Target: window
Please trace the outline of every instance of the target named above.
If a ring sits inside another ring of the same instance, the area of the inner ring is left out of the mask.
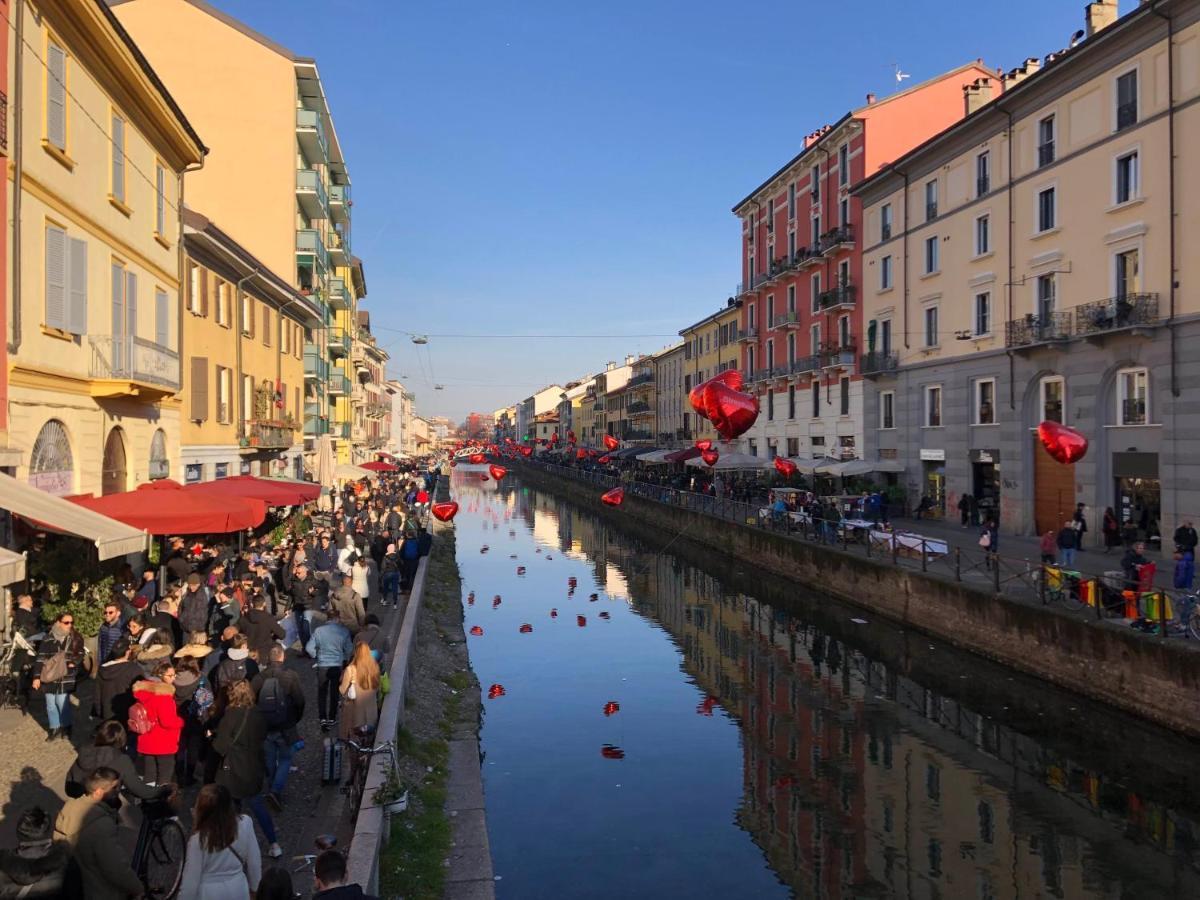
[[[795,258],[797,246],[795,241],[797,240],[795,231],[788,231],[788,258],[789,262]]]
[[[812,418],[820,418],[820,385],[819,381],[814,380],[811,385]]]
[[[767,297],[767,323],[768,327],[772,327],[776,324],[775,317],[775,312],[774,295],[770,293]]]
[[[1055,115],[1049,115],[1040,120],[1037,127],[1038,141],[1037,148],[1038,164],[1039,168],[1047,166],[1055,161]]]
[[[977,379],[974,385],[974,425],[990,425],[995,424],[995,379]]]
[[[1148,370],[1144,368],[1123,370],[1118,373],[1118,423],[1127,426],[1145,425],[1148,423],[1149,395]]]
[[[752,375],[755,373],[756,351],[755,347],[752,346],[747,349],[747,360],[748,374]],[[703,379],[698,378],[696,383],[701,383]]]
[[[750,303],[748,309],[748,327],[752,330],[756,328],[756,304]]]
[[[1037,232],[1043,233],[1056,228],[1056,188],[1050,187],[1039,191],[1037,207]]]
[[[937,347],[939,342],[939,309],[936,305],[926,306],[924,313],[924,346],[928,348]]]
[[[976,160],[976,196],[979,197],[986,195],[990,190],[990,153],[985,151],[977,155]]]
[[[974,336],[983,336],[991,333],[990,292],[983,292],[975,295],[974,312]]]
[[[796,288],[795,284],[790,284],[787,289],[787,311],[793,314],[796,310]]]
[[[924,387],[924,423],[926,427],[941,427],[941,411],[942,389],[940,385]]]
[[[71,237],[64,229],[47,223],[45,231],[45,327],[81,336],[87,332],[87,241]]]
[[[768,200],[767,225],[767,231],[769,235],[774,232],[774,198]]]
[[[849,181],[849,149],[848,144],[843,144],[839,149],[838,165],[839,167],[839,185],[844,187],[848,185]]]
[[[819,166],[813,166],[810,171],[810,189],[812,202],[819,202],[820,196],[820,175]]]
[[[1038,276],[1036,283],[1037,316],[1043,326],[1050,326],[1056,307],[1056,277],[1054,273]]]
[[[817,324],[810,325],[810,355],[816,355],[820,352],[821,336],[821,326]]]
[[[47,47],[46,74],[46,140],[49,145],[65,153],[67,137],[67,54],[63,48],[50,41]]]
[[[775,367],[774,340],[768,340],[766,344],[766,368],[772,371]]]
[[[121,205],[125,204],[126,198],[125,173],[125,120],[114,112],[111,116],[111,198]]]
[[[850,201],[848,197],[844,197],[840,200],[839,207],[839,224],[845,226],[850,224]]]
[[[253,377],[248,375],[242,375],[241,404],[241,418],[244,422],[248,422],[253,418],[254,400],[254,384]]]
[[[846,349],[850,347],[852,342],[851,339],[850,318],[846,314],[838,318],[838,324],[839,348]]]
[[[885,391],[880,393],[880,428],[889,430],[895,428],[895,391]]]
[[[811,311],[815,313],[819,312],[820,308],[820,303],[819,298],[821,291],[821,281],[820,274],[817,273],[810,276]]]
[[[155,293],[155,343],[164,348],[169,348],[171,343],[170,337],[171,329],[169,296],[166,291],[160,288],[156,288]]]
[[[884,319],[880,321],[880,349],[883,355],[890,355],[892,350],[892,319]]]
[[[975,255],[980,256],[990,252],[990,216],[986,214],[980,216],[975,219]]]
[[[165,196],[166,186],[166,172],[163,164],[159,163],[156,166],[156,223],[155,227],[156,235],[164,239],[166,238],[165,215],[166,200]]]
[[[1139,193],[1139,155],[1137,151],[1132,151],[1117,158],[1116,163],[1115,192],[1115,200],[1117,204],[1126,203],[1138,197]]]
[[[1130,127],[1138,122],[1138,70],[1134,69],[1118,77],[1116,83],[1116,127],[1117,131]]]
[[[939,268],[939,244],[937,236],[931,236],[924,241],[924,258],[925,274],[932,274],[938,272]]]
[[[215,282],[216,316],[217,324],[226,327],[230,326],[231,311],[229,307],[229,298],[228,289],[229,285],[221,279],[217,278]]]
[[[893,286],[892,258],[889,254],[881,258],[880,263],[880,290],[890,290]]]
[[[794,181],[789,185],[788,192],[788,216],[789,220],[795,219],[796,213],[796,186]]]
[[[838,271],[838,287],[845,287],[850,285],[850,261],[846,259],[839,262]]]
[[[768,421],[774,421],[774,390],[770,389],[767,392],[767,417]]]
[[[848,416],[850,413],[850,379],[847,377],[842,377],[839,382],[840,394],[840,416]]]
[[[1140,274],[1140,253],[1138,249],[1131,249],[1115,255],[1115,284],[1117,297],[1126,298],[1139,293],[1141,289]]]
[[[1064,410],[1065,382],[1061,376],[1049,376],[1043,378],[1040,383],[1040,399],[1041,421],[1050,421],[1064,424]]]
[[[787,416],[790,421],[796,418],[796,389],[794,385],[788,387],[788,411]],[[797,453],[792,449],[791,442],[793,439],[789,439],[788,450],[788,456],[793,456]]]
[[[891,239],[892,229],[892,208],[890,203],[883,205],[880,210],[880,240],[885,241]]]
[[[925,197],[926,213],[925,220],[929,221],[937,217],[938,213],[938,185],[936,180],[931,180],[925,184]]]
[[[819,247],[821,232],[821,219],[819,214],[813,217],[811,221],[811,231],[810,248],[814,250]]]
[[[789,370],[794,366],[796,356],[795,352],[796,346],[796,336],[794,332],[788,333],[787,342],[787,358]]]
[[[228,424],[232,421],[231,414],[231,402],[232,370],[221,366],[216,366],[217,378],[217,413],[216,418],[219,423]]]
[[[205,315],[207,303],[207,279],[203,269],[193,263],[189,263],[189,274],[187,306],[189,312],[199,315]]]

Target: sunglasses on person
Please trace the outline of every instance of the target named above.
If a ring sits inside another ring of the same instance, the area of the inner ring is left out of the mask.
[[[73,619],[64,619],[66,620],[61,620],[61,624],[65,626],[73,626]]]

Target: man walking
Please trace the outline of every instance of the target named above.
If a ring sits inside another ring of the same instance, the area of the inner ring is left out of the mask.
[[[328,621],[315,630],[306,648],[309,655],[315,657],[318,676],[318,709],[322,732],[329,732],[336,719],[342,670],[353,654],[353,642],[348,629],[340,622],[338,610],[331,607],[328,611]]]
[[[257,705],[267,726],[267,734],[264,744],[268,787],[267,800],[277,812],[282,811],[282,795],[288,779],[293,755],[300,745],[297,727],[303,716],[305,708],[304,693],[297,673],[285,667],[286,652],[282,646],[275,644],[270,648],[268,665],[253,678],[251,683],[257,698]]]
[[[1059,551],[1059,564],[1065,568],[1074,570],[1076,552],[1079,535],[1074,526],[1074,520],[1067,520],[1057,535],[1057,544]]]

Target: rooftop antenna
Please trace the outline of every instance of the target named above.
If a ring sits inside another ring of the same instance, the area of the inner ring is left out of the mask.
[[[910,78],[910,74],[902,71],[900,65],[897,63],[893,63],[894,74],[897,85],[901,84],[903,80]]]

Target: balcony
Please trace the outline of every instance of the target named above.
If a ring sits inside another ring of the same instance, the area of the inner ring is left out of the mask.
[[[94,398],[136,397],[147,399],[158,399],[177,392],[180,387],[180,361],[177,353],[152,341],[130,336],[96,336],[88,338],[91,347],[90,392]]]
[[[851,249],[854,244],[853,228],[849,225],[844,225],[827,232],[821,236],[820,247],[821,253],[826,255],[844,249]]]
[[[313,229],[298,229],[296,233],[296,250],[299,257],[311,257],[321,271],[328,271],[330,267],[330,257],[319,232]]]
[[[1107,334],[1152,328],[1159,323],[1159,299],[1157,293],[1137,293],[1123,295],[1074,307],[1074,335],[1095,341]]]
[[[808,247],[800,248],[794,256],[794,263],[797,268],[803,269],[822,262],[823,258],[821,254],[819,246]]]
[[[318,172],[310,169],[301,169],[297,171],[296,186],[296,192],[297,200],[302,210],[307,217],[314,220],[325,219],[328,214],[328,200],[324,185]]]
[[[332,218],[336,223],[345,224],[349,222],[349,209],[351,205],[350,192],[350,185],[330,185],[329,194],[329,209]]]
[[[1018,320],[1009,321],[1006,326],[1006,347],[1030,347],[1043,344],[1068,340],[1071,335],[1071,311],[1049,313],[1040,316],[1029,314]]]
[[[818,353],[813,355],[800,357],[794,360],[789,367],[789,375],[801,375],[813,372],[820,368],[821,357]]]
[[[296,131],[297,139],[305,156],[311,164],[324,163],[328,160],[328,145],[320,115],[315,111],[298,107],[296,119]]]
[[[327,330],[328,351],[331,356],[345,357],[350,353],[351,341],[349,336],[345,329],[337,327],[332,327]]]
[[[349,295],[343,278],[339,276],[329,278],[327,295],[329,306],[336,310],[345,310],[349,308]]]
[[[645,372],[630,379],[628,383],[628,387],[632,388],[650,384],[655,380],[655,372]]]
[[[334,370],[327,382],[327,393],[332,396],[345,396],[349,394],[351,387],[349,378],[338,370]]]
[[[860,370],[865,377],[877,377],[895,374],[898,367],[898,355],[894,353],[889,353],[878,351],[872,351],[862,355],[860,362]]]
[[[821,309],[827,311],[843,308],[849,309],[854,307],[856,300],[856,286],[852,284],[844,284],[822,292],[818,296],[818,302]]]
[[[329,257],[333,266],[349,266],[351,258],[349,236],[339,229],[329,232]]]
[[[627,429],[622,436],[622,439],[628,441],[648,441],[652,440],[654,436],[652,432],[646,429]]]
[[[329,373],[329,362],[315,349],[306,349],[304,353],[304,371],[306,380],[311,379],[322,383],[327,380]]]
[[[799,320],[798,313],[795,310],[779,313],[772,317],[770,324],[770,329],[784,329],[799,326]]]
[[[653,414],[654,411],[650,404],[645,402],[635,402],[630,404],[626,408],[626,412],[629,417],[639,417]]]
[[[304,425],[304,435],[307,437],[315,437],[329,433],[329,423],[327,418],[319,415],[306,415]],[[318,404],[306,404],[306,412],[310,406],[315,406]]]
[[[739,296],[757,291],[765,284],[774,277],[766,273],[751,274],[749,282],[738,283],[738,294]]]
[[[758,340],[759,334],[759,329],[755,326],[751,326],[739,331],[736,339],[740,342],[754,342]]]
[[[245,445],[252,448],[271,449],[283,449],[293,446],[295,426],[290,422],[284,421],[268,421],[252,420],[247,423],[247,434],[244,439]]]
[[[820,356],[822,368],[846,368],[854,365],[857,360],[857,343],[852,337],[848,342],[841,344],[823,344]]]

